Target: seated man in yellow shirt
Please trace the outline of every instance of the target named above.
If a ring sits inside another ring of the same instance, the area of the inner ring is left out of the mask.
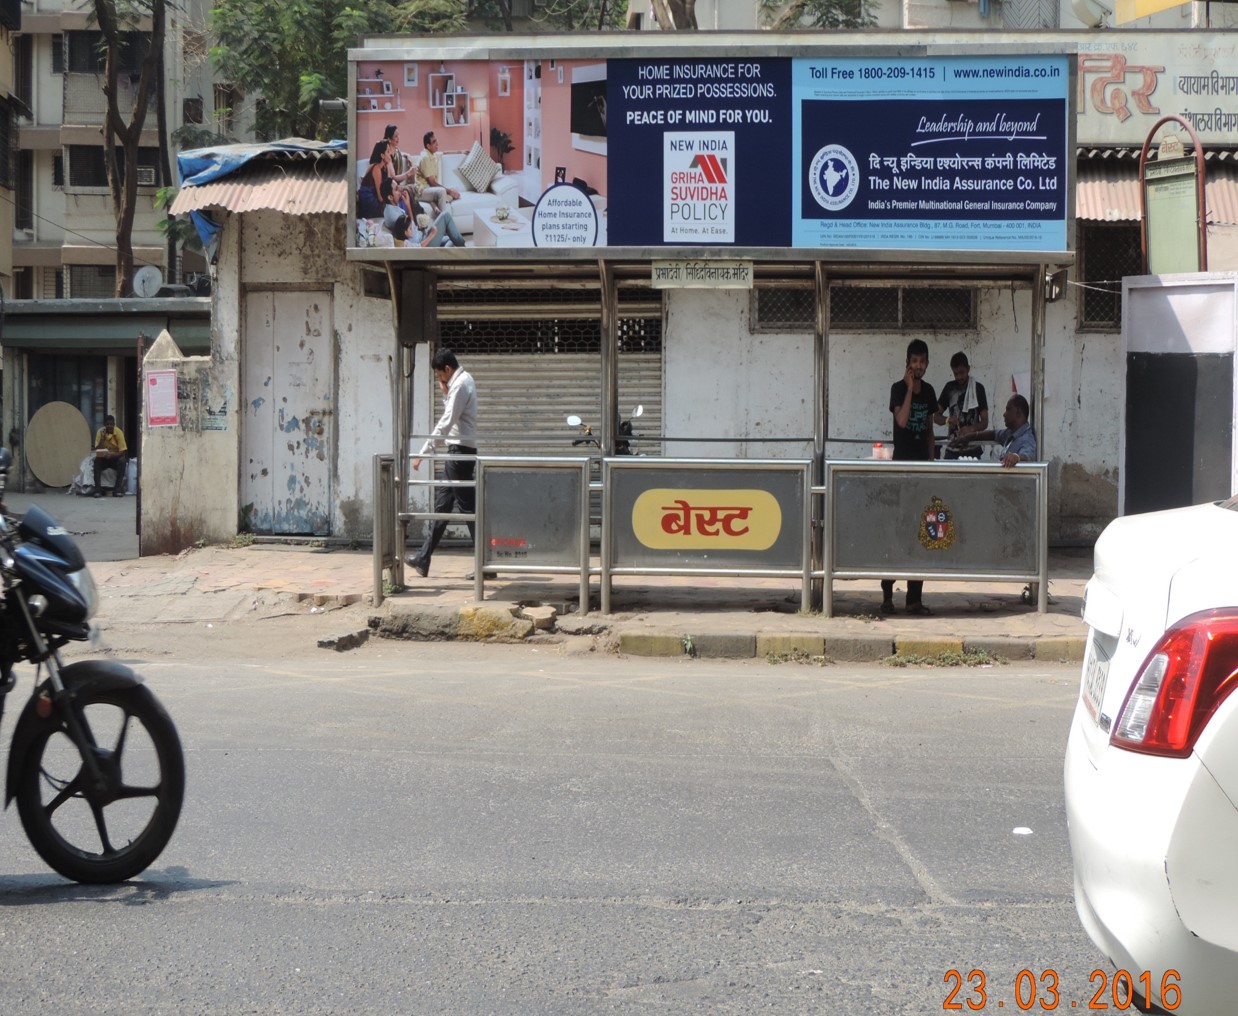
[[[116,427],[114,415],[105,416],[104,426],[98,430],[94,444],[94,498],[102,497],[101,476],[104,469],[113,468],[116,476],[113,495],[119,497],[123,496],[123,486],[125,479],[125,466],[127,462],[127,445],[122,431]]]

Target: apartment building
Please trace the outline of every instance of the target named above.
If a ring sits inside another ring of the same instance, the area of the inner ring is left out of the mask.
[[[137,384],[139,335],[151,341],[174,321],[187,353],[209,350],[209,300],[205,295],[206,266],[200,257],[178,253],[157,226],[166,214],[155,206],[158,188],[174,184],[175,148],[171,134],[184,123],[212,123],[220,106],[232,107],[229,90],[215,88],[207,56],[206,13],[210,0],[168,3],[162,67],[143,123],[138,152],[138,204],[132,230],[135,271],[142,274],[136,297],[116,299],[116,221],[106,177],[103,128],[107,110],[101,37],[89,0],[0,0],[0,28],[6,44],[0,51],[0,84],[7,110],[0,120],[9,134],[0,156],[10,162],[0,181],[11,188],[10,199],[0,204],[8,226],[0,235],[12,240],[0,246],[0,283],[6,303],[0,342],[3,346],[3,432],[19,463],[14,480],[19,486],[31,478],[58,485],[32,471],[24,453],[27,431],[41,407],[64,401],[80,410],[91,433],[112,412],[132,441],[140,428]],[[127,27],[118,84],[120,115],[127,121],[132,114],[139,74],[153,25],[149,16]]]

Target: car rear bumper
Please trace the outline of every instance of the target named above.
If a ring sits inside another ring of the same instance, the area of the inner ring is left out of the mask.
[[[1074,871],[1076,909],[1086,932],[1117,968],[1127,970],[1136,981],[1146,970],[1155,989],[1169,970],[1178,970],[1181,999],[1177,1014],[1230,1012],[1238,993],[1238,955],[1187,926],[1192,913],[1180,914],[1171,882],[1170,858],[1182,852],[1183,843],[1216,842],[1218,823],[1238,822],[1213,808],[1219,788],[1197,758],[1169,759],[1109,748],[1094,765],[1086,748],[1082,724],[1094,723],[1080,705],[1073,719],[1065,759],[1065,800]],[[1232,903],[1221,890],[1215,899],[1216,907],[1228,908]]]

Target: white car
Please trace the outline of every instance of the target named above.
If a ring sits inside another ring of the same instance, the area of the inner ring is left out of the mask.
[[[1238,578],[1238,497],[1230,501],[1120,518],[1108,526],[1096,544],[1094,574],[1087,586],[1083,616],[1090,630],[1078,701],[1069,734],[1065,764],[1065,794],[1078,914],[1088,934],[1116,967],[1107,974],[1116,983],[1125,980],[1158,1011],[1213,1016],[1238,1010],[1238,693]]]

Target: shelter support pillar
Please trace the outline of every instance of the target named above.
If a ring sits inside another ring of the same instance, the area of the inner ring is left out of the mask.
[[[617,289],[613,264],[605,260],[599,260],[600,290],[601,311],[600,315],[602,404],[601,409],[601,448],[604,456],[614,455],[618,418],[618,322]]]
[[[425,341],[432,357],[436,351],[438,339],[436,304],[436,276],[431,272],[419,269],[394,272],[391,261],[386,263],[392,308],[394,330],[398,340],[394,361],[393,396],[393,421],[396,503],[395,564],[391,582],[396,585],[404,584],[404,551],[407,541],[408,520],[402,517],[412,509],[409,503],[408,469],[414,398],[413,385],[416,345]]]
[[[1040,264],[1034,274],[1032,284],[1032,316],[1031,337],[1032,413],[1039,446],[1039,457],[1041,461],[1048,461],[1045,452],[1044,423],[1045,415],[1043,406],[1045,359],[1044,353],[1048,266]],[[1000,411],[1003,407],[995,407]]]
[[[825,473],[825,445],[828,426],[828,383],[830,306],[828,273],[824,263],[817,260],[814,265],[815,314],[814,334],[813,413],[813,451],[812,486],[817,487],[823,486]],[[823,542],[825,538],[824,499],[811,498],[813,510],[811,565],[814,572],[823,568]],[[811,602],[814,609],[822,607],[824,588],[822,580],[814,579],[811,583]]]

